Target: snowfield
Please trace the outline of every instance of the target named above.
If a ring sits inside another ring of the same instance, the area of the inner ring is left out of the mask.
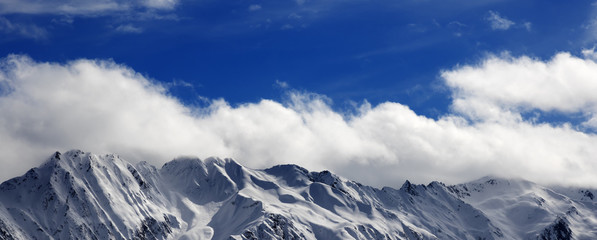
[[[57,152],[44,164],[0,185],[0,239],[597,239],[597,202],[594,195],[597,190],[563,187],[547,187],[523,180],[493,178],[487,177],[472,182],[450,186],[437,182],[421,186],[406,181],[400,189],[386,187],[379,189],[342,178],[328,171],[312,172],[295,165],[281,165],[262,170],[249,169],[230,159],[209,158],[204,160],[193,158],[179,158],[166,163],[159,169],[145,162],[134,165],[115,155],[97,155],[75,150],[61,154]]]

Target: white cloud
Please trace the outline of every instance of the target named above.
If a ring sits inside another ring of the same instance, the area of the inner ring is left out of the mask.
[[[0,17],[0,32],[7,34],[16,34],[26,38],[37,39],[42,39],[47,38],[48,33],[45,29],[33,24],[15,23],[3,17]]]
[[[591,10],[588,19],[581,26],[584,30],[584,39],[582,39],[585,44],[593,44],[596,42],[597,38],[597,5],[595,2],[591,4]]]
[[[490,56],[478,66],[464,66],[452,71],[447,71],[441,74],[453,91],[454,102],[453,106],[456,111],[472,119],[499,121],[520,119],[520,112],[538,110],[545,112],[555,111],[565,113],[586,113],[597,112],[597,78],[597,63],[589,59],[583,59],[572,56],[568,53],[559,53],[546,62],[524,56],[516,58],[505,54],[501,56]],[[585,55],[589,54],[585,50]]]
[[[170,9],[174,7],[178,2],[178,0],[142,0],[141,3],[141,5],[143,5],[149,8],[162,9]]]
[[[13,13],[36,14],[58,14],[81,15],[86,15],[101,14],[115,12],[129,11],[140,7],[150,9],[172,9],[178,2],[178,0],[136,0],[132,1],[128,0],[80,0],[76,1],[64,0],[45,1],[29,0],[4,0],[0,2],[0,14]]]
[[[525,22],[521,25],[528,31],[531,31],[532,29],[532,23],[530,22]]]
[[[597,53],[595,51],[595,47],[594,47],[590,49],[582,49],[581,52],[584,57],[588,59],[593,59],[591,60],[597,61]]]
[[[195,88],[195,86],[191,83],[183,80],[175,79],[171,81],[164,84],[168,89],[175,87],[191,88]]]
[[[123,24],[125,25],[120,25],[114,29],[117,30],[115,31],[126,33],[142,33],[143,31],[143,29],[135,26],[131,24]]]
[[[515,24],[514,22],[504,17],[500,16],[498,12],[490,11],[489,10],[489,15],[486,19],[490,24],[492,29],[495,30],[508,30],[511,26]]]
[[[104,61],[81,60],[62,65],[51,63],[38,63],[22,56],[11,56],[2,61],[3,70],[0,76],[4,94],[0,99],[0,142],[10,148],[2,148],[3,160],[16,167],[13,161],[24,161],[29,168],[35,165],[51,151],[79,148],[91,151],[120,153],[134,160],[153,160],[171,158],[174,151],[183,154],[199,153],[206,148],[211,148],[207,153],[216,155],[225,154],[219,147],[224,145],[218,142],[209,142],[215,139],[199,125],[188,109],[172,98],[167,96],[164,89],[160,86],[153,84],[144,77],[125,67]],[[14,174],[5,168],[0,170],[2,178]]]
[[[21,0],[8,0],[0,2],[0,13],[14,13],[37,14],[44,14],[48,13],[53,14],[70,14],[75,15],[100,13],[110,11],[121,11],[131,8],[130,4],[114,1],[78,1],[74,2],[68,1],[43,1]]]
[[[248,9],[250,10],[248,11],[256,11],[261,9],[262,8],[261,5],[255,4],[251,5],[250,5]]]
[[[331,100],[317,94],[290,92],[285,103],[268,100],[232,106],[222,100],[212,100],[206,108],[188,108],[168,95],[165,89],[130,69],[109,61],[79,60],[64,64],[36,62],[24,56],[10,56],[2,61],[0,71],[0,149],[1,178],[5,179],[36,165],[53,151],[74,148],[101,153],[115,152],[132,161],[147,160],[158,165],[178,155],[185,155],[233,157],[249,167],[260,168],[282,163],[295,163],[313,170],[329,169],[342,175],[369,184],[399,187],[406,178],[422,183],[434,180],[455,183],[487,175],[498,175],[520,177],[544,183],[582,184],[595,186],[597,165],[593,158],[597,155],[597,136],[579,131],[569,125],[554,126],[547,124],[538,124],[515,117],[507,120],[495,120],[492,114],[479,114],[476,121],[466,121],[471,111],[490,111],[476,108],[476,102],[503,115],[515,116],[525,109],[554,110],[568,112],[584,112],[593,106],[594,97],[587,94],[581,88],[593,89],[594,62],[562,53],[547,62],[530,58],[490,57],[479,65],[459,67],[441,74],[454,92],[454,112],[435,120],[419,115],[403,104],[388,102],[373,106],[366,102],[355,107],[353,113],[340,113],[331,108]]]
[[[50,21],[53,23],[60,25],[70,25],[74,23],[74,18],[70,16],[66,15],[62,16],[58,17],[60,18],[54,18]]]
[[[289,84],[287,82],[278,80],[277,78],[275,81],[275,86],[279,87],[280,88],[285,89],[289,87]]]

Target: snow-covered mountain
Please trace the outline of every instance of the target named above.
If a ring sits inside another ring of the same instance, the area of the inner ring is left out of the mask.
[[[44,164],[0,185],[0,239],[438,239],[597,239],[597,203],[594,194],[596,190],[558,187],[549,188],[526,181],[494,178],[484,178],[473,182],[451,186],[436,182],[425,185],[416,185],[406,181],[400,189],[386,187],[379,189],[348,180],[327,171],[312,172],[295,165],[282,165],[263,170],[249,169],[230,159],[211,158],[203,160],[195,158],[179,158],[165,164],[159,169],[144,162],[133,165],[115,155],[101,156],[74,150],[62,154],[57,152]]]

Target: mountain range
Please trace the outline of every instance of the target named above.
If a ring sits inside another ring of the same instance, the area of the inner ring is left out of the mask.
[[[328,171],[313,172],[296,165],[280,165],[261,170],[244,167],[232,159],[183,157],[175,159],[158,168],[145,162],[132,164],[114,154],[100,155],[74,150],[63,153],[56,152],[42,165],[5,182],[0,185],[0,239],[597,239],[597,202],[594,189],[556,186],[543,186],[526,180],[489,177],[457,185],[447,185],[436,181],[423,186],[406,181],[399,189],[389,187],[377,188],[346,179]]]

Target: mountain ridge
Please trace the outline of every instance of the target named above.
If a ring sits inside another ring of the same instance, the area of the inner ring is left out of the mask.
[[[132,164],[114,154],[98,155],[75,150],[62,153],[56,152],[44,163],[20,176],[0,183],[0,239],[276,239],[597,239],[597,202],[594,198],[595,189],[565,188],[549,188],[528,181],[489,177],[466,183],[449,186],[437,181],[425,185],[406,182],[398,189],[389,187],[375,188],[349,180],[328,171],[312,172],[297,165],[278,165],[263,170],[246,168],[232,159],[181,157],[166,163],[159,169],[145,162]]]

